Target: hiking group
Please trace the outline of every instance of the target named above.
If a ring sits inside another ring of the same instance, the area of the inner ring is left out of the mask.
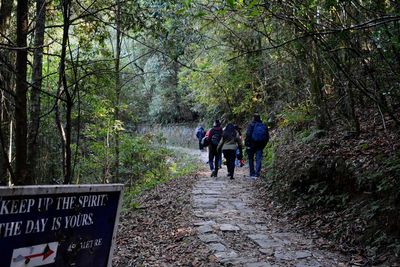
[[[199,148],[202,152],[205,147],[208,147],[208,162],[211,172],[211,177],[217,177],[218,171],[222,166],[222,153],[226,161],[228,176],[230,179],[234,179],[234,174],[235,166],[243,166],[243,140],[239,126],[229,123],[223,129],[219,120],[215,120],[211,129],[205,132],[203,127],[200,126],[196,128],[196,136],[199,142]],[[255,179],[260,176],[263,156],[263,151],[269,140],[268,126],[262,122],[259,114],[255,113],[252,121],[247,128],[244,145],[247,153],[249,165],[249,174],[252,179]]]

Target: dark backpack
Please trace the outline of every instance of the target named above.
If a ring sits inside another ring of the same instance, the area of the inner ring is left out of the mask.
[[[205,133],[204,129],[201,127],[197,129],[196,136],[198,139],[202,139],[205,135]]]
[[[222,129],[214,129],[212,130],[211,143],[212,145],[217,146],[219,143],[222,137]]]
[[[201,144],[205,147],[207,147],[208,146],[210,142],[209,143],[209,138],[206,136],[204,136],[201,141]]]
[[[253,141],[257,143],[267,142],[268,140],[268,131],[267,127],[264,123],[258,122],[256,123],[255,123],[251,138],[252,138]]]

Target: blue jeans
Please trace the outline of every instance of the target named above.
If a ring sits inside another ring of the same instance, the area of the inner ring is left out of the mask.
[[[262,160],[263,158],[263,149],[261,148],[248,148],[247,150],[248,158],[249,162],[250,176],[254,176],[258,177],[260,176]],[[254,168],[254,157],[255,155],[256,167],[257,168]]]

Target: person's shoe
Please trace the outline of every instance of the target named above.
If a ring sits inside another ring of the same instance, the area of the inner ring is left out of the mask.
[[[251,176],[250,175],[250,179],[255,180],[257,179],[257,176],[253,176],[255,175]]]
[[[232,181],[234,179],[233,175],[231,175],[229,176]]]
[[[216,172],[212,171],[211,176],[212,177],[214,177],[215,173]]]

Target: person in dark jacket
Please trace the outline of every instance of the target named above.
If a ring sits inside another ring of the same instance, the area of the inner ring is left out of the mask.
[[[204,137],[206,133],[203,127],[202,126],[198,126],[195,131],[196,137],[198,140],[199,146],[199,150],[202,151],[203,151],[204,147],[202,141],[202,140]]]
[[[268,127],[263,123],[262,123],[260,115],[256,112],[253,117],[253,122],[247,127],[245,142],[246,150],[248,157],[250,173],[250,177],[254,179],[260,176],[261,171],[261,167],[263,156],[263,150],[267,144],[269,140]],[[254,166],[254,157],[255,159],[256,166]]]
[[[227,169],[228,173],[228,177],[231,179],[234,179],[234,170],[235,166],[236,152],[237,148],[241,149],[242,145],[242,141],[241,141],[239,133],[236,130],[234,125],[230,123],[228,123],[223,132],[222,138],[218,146],[218,151],[222,151],[226,160]]]
[[[209,143],[209,164],[211,172],[211,177],[217,177],[220,159],[221,157],[220,153],[218,153],[218,145],[222,137],[223,130],[222,130],[220,121],[219,120],[215,120],[214,124],[212,129],[210,129],[208,137]]]

